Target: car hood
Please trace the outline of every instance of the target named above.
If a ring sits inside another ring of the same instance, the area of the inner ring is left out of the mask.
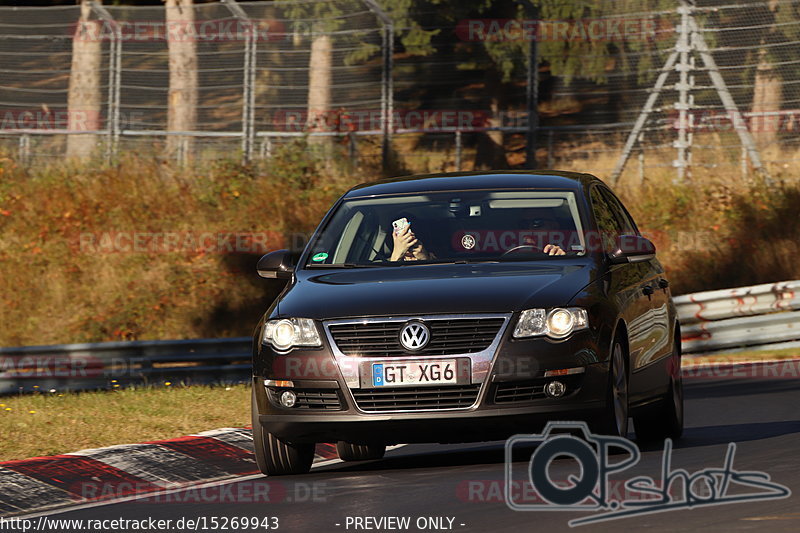
[[[295,283],[282,295],[274,316],[326,319],[349,317],[454,313],[510,312],[532,307],[550,307],[567,305],[575,294],[591,282],[595,270],[587,263],[570,263],[561,260],[539,263],[421,265],[379,268],[365,268],[342,270],[299,270]]]

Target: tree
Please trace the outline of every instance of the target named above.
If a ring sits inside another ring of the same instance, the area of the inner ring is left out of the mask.
[[[760,38],[760,47],[758,51],[758,60],[754,80],[754,85],[751,112],[756,113],[769,113],[779,111],[782,103],[782,83],[778,72],[773,65],[774,60],[766,45],[776,42],[778,31],[775,25],[775,14],[779,8],[777,0],[769,0],[766,7],[769,12],[764,14],[773,24]],[[780,124],[780,115],[754,115],[751,121],[751,127],[755,140],[762,145],[767,145],[776,140]]]
[[[381,52],[380,47],[373,43],[360,40],[347,33],[337,34],[346,20],[343,15],[364,10],[365,5],[362,0],[325,0],[311,3],[299,3],[287,8],[287,16],[295,21],[314,21],[310,26],[311,41],[308,72],[307,128],[311,131],[323,131],[331,110],[331,89],[333,82],[333,51],[336,46],[351,49],[343,58],[343,62],[348,65],[370,61]],[[440,30],[424,30],[411,16],[414,7],[420,0],[379,1],[380,6],[389,16],[395,24],[396,30],[395,36],[405,48],[405,52],[410,55],[426,55],[432,53],[431,38]],[[310,137],[310,142],[329,143],[330,137]],[[438,4],[441,0],[432,0],[432,4]]]
[[[323,131],[330,111],[332,74],[332,39],[330,34],[324,31],[323,25],[315,25],[310,51],[308,73],[307,127],[312,131]],[[317,144],[329,144],[331,138],[326,136],[311,136],[308,141]]]
[[[168,30],[169,73],[168,109],[167,132],[180,132],[193,131],[196,126],[198,88],[197,55],[194,29],[195,17],[193,0],[166,0],[166,22]],[[191,153],[192,138],[188,136],[168,135],[166,145],[168,154],[175,154],[180,147],[186,149],[185,158]]]
[[[101,107],[100,68],[102,53],[99,27],[100,21],[90,20],[91,10],[89,0],[80,0],[81,14],[72,39],[72,58],[68,94],[68,122],[67,129],[71,131],[93,131],[101,129],[100,118]],[[85,159],[92,155],[97,145],[97,134],[85,133],[83,134],[71,134],[67,136],[67,157]]]
[[[314,21],[307,26],[311,40],[308,68],[308,91],[306,111],[306,128],[310,131],[323,131],[330,110],[333,58],[333,40],[331,34],[341,27],[342,3],[347,7],[354,7],[354,2],[346,0],[342,2],[324,0],[310,3],[300,3],[289,6],[287,12],[288,16],[295,21]],[[322,136],[311,136],[308,141],[315,144],[330,144],[330,138]]]
[[[797,55],[800,50],[800,4],[796,2],[780,2],[776,0],[761,0],[740,9],[721,11],[710,16],[709,26],[719,28],[739,28],[735,30],[717,32],[720,51],[714,54],[720,56],[717,62],[737,67],[732,74],[738,76],[734,97],[741,102],[750,102],[750,108],[754,115],[750,121],[750,128],[754,138],[763,148],[777,140],[781,125],[781,117],[775,112],[780,111],[784,103],[784,91],[794,90],[785,86],[785,82],[796,80],[800,74],[800,66],[797,62]],[[711,0],[712,5],[720,3],[719,0]]]

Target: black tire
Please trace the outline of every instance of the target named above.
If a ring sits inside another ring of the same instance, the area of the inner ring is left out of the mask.
[[[337,451],[340,459],[347,462],[352,461],[360,461],[381,459],[384,455],[386,450],[386,446],[377,444],[365,445],[354,444],[343,441],[338,441],[336,445]]]
[[[648,410],[633,418],[637,439],[644,442],[651,442],[662,441],[666,438],[677,440],[682,436],[684,423],[684,414],[682,377],[680,368],[681,360],[679,340],[676,340],[673,353],[670,371],[671,371],[669,389],[659,404],[657,408]]]
[[[609,374],[605,410],[593,426],[593,432],[598,434],[627,437],[629,412],[628,403],[628,386],[627,355],[625,347],[619,339],[615,338],[613,342],[609,362]]]
[[[251,395],[253,435],[254,447],[257,465],[262,473],[269,476],[303,474],[309,472],[315,455],[315,443],[294,444],[283,441],[265,430],[259,420],[254,390]]]

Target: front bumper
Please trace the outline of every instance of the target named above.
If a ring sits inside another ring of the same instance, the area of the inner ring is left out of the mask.
[[[254,385],[260,421],[267,431],[288,442],[327,442],[341,440],[355,443],[468,442],[504,439],[514,434],[538,432],[548,420],[581,420],[592,422],[605,408],[608,380],[607,350],[602,350],[594,334],[588,330],[576,332],[567,339],[558,341],[541,338],[520,340],[512,338],[507,329],[502,332],[490,365],[480,383],[472,382],[478,391],[474,401],[461,408],[370,412],[356,399],[363,390],[352,388],[328,345],[316,350],[295,351],[287,355],[276,354],[269,346],[261,345],[254,361]],[[303,393],[316,408],[283,408],[277,400],[281,388],[265,387],[264,379],[292,381],[293,390]],[[567,384],[567,393],[561,398],[546,397],[541,391],[545,382],[558,378]],[[545,378],[545,371],[582,367],[583,373],[557,378]]]

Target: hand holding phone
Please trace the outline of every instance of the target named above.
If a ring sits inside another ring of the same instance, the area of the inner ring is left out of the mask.
[[[395,220],[392,224],[394,233],[398,234],[405,230],[410,224],[406,217]]]

